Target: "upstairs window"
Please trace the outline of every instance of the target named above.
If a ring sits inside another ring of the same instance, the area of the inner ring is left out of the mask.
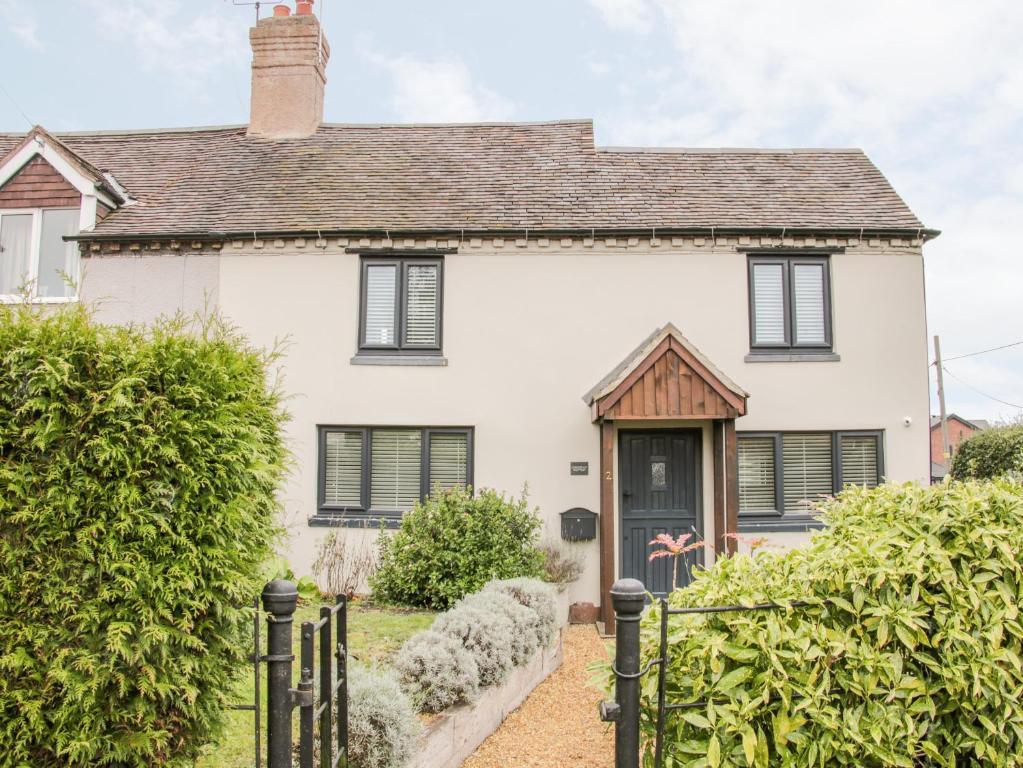
[[[317,518],[325,519],[343,517],[354,519],[370,517],[397,517],[434,491],[472,484],[472,428],[410,428],[320,427],[320,462]]]
[[[740,528],[759,530],[785,530],[811,523],[811,505],[823,497],[839,492],[848,484],[873,488],[883,479],[883,460],[882,431],[866,432],[822,432],[740,433],[737,440]]]
[[[790,257],[749,257],[749,282],[751,347],[754,352],[829,352],[832,346],[829,265],[827,258],[794,256]]]
[[[76,208],[62,209],[32,209],[0,212],[0,299],[11,301],[27,298],[31,300],[66,300],[75,297],[79,280],[79,251],[76,243],[63,241],[64,236],[78,234],[80,211]]]
[[[438,259],[409,258],[405,259],[364,258],[362,262],[362,281],[360,323],[360,353],[440,355],[441,347],[442,262]]]

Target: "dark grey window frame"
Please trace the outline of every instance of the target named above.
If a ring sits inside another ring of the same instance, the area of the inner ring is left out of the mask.
[[[360,255],[360,280],[359,317],[357,347],[359,355],[402,356],[442,356],[443,342],[444,268],[444,260],[441,254],[420,252],[409,256]],[[437,330],[437,341],[435,345],[410,344],[405,342],[408,315],[407,296],[408,268],[415,265],[429,265],[438,267],[438,291],[436,316]],[[395,330],[395,343],[390,345],[376,344],[367,344],[365,340],[367,305],[367,273],[371,266],[395,266],[397,284],[396,288],[394,326]]]
[[[774,438],[775,508],[771,510],[758,510],[754,512],[739,512],[739,532],[776,532],[816,530],[824,526],[817,517],[807,513],[785,513],[783,495],[784,470],[782,451],[782,439],[784,435],[830,435],[832,448],[832,493],[839,493],[842,489],[841,441],[846,437],[867,436],[876,438],[878,482],[883,482],[885,475],[884,430],[879,429],[861,430],[793,430],[771,431],[746,431],[737,433],[737,443],[745,438]]]
[[[375,425],[358,426],[344,425],[317,425],[317,505],[316,514],[308,520],[311,526],[334,526],[357,527],[382,524],[386,527],[396,527],[404,514],[404,510],[386,509],[375,509],[369,506],[372,463],[371,439],[374,431],[417,430],[421,432],[421,455],[420,500],[428,496],[431,490],[429,473],[430,449],[430,437],[435,434],[464,434],[467,438],[467,448],[466,485],[471,488],[474,484],[474,462],[475,428],[470,426],[433,426]],[[328,434],[338,432],[356,433],[361,435],[362,464],[360,494],[362,504],[358,506],[335,505],[326,503],[326,439]]]
[[[834,348],[832,308],[832,288],[830,270],[830,254],[781,253],[768,255],[748,255],[747,261],[748,318],[751,355],[775,356],[787,356],[793,353],[801,355],[830,355]],[[799,344],[794,338],[795,330],[795,304],[792,283],[793,264],[820,264],[823,268],[824,330],[825,344]],[[755,332],[755,302],[754,273],[755,265],[782,265],[783,270],[784,333],[786,341],[779,343],[757,343]]]

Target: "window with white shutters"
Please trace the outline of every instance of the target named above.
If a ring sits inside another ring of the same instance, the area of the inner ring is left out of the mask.
[[[829,268],[828,259],[819,257],[759,257],[749,257],[749,275],[751,346],[754,351],[763,353],[796,351],[809,353],[830,351],[832,346],[831,333]]]
[[[404,344],[408,347],[419,347],[434,348],[438,347],[439,321],[439,276],[440,268],[438,264],[407,264],[406,269],[406,315],[404,335]]]
[[[366,257],[363,261],[361,307],[360,352],[372,354],[439,354],[441,347],[442,266],[440,259],[386,259]]]
[[[421,471],[422,433],[418,430],[371,430],[371,458],[370,501],[372,509],[383,510],[406,510],[411,508],[420,497],[422,481]]]
[[[320,463],[317,519],[323,524],[341,518],[354,520],[398,516],[432,492],[472,484],[472,463],[473,429],[464,427],[427,428],[419,427],[325,427],[320,427]]]
[[[326,434],[324,444],[324,501],[327,505],[358,509],[362,506],[363,433],[358,431],[335,431]]]
[[[776,513],[778,509],[776,497],[775,447],[776,440],[773,436],[743,437],[737,441],[738,459],[739,514]]]
[[[832,494],[834,490],[833,473],[832,436],[828,433],[821,434],[787,434],[782,436],[784,510],[788,512],[795,511],[807,511],[810,505],[824,496]]]
[[[436,489],[445,490],[456,486],[468,484],[468,434],[464,432],[429,432],[429,488],[431,492]]]
[[[878,435],[872,434],[839,434],[841,470],[841,485],[856,485],[871,488],[876,487],[880,481],[879,462],[879,452],[880,439]]]
[[[821,525],[814,515],[813,504],[821,498],[838,492],[847,484],[876,487],[884,478],[883,431],[819,431],[815,432],[750,432],[737,434],[738,483],[740,530],[753,531],[805,530]]]
[[[819,263],[811,264],[793,263],[792,268],[792,295],[795,337],[794,342],[797,346],[823,346],[827,343],[826,331],[824,286],[824,265]]]
[[[753,314],[753,337],[755,345],[772,345],[785,346],[788,342],[786,323],[785,296],[785,263],[755,263],[752,268]]]

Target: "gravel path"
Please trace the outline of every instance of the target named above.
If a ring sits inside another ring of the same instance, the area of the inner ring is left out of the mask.
[[[587,671],[587,664],[607,657],[606,647],[592,625],[574,625],[567,628],[564,639],[564,661],[561,667],[535,689],[519,709],[512,713],[464,764],[462,768],[610,768],[613,764],[613,736],[608,725],[598,721],[597,704],[603,697],[601,692],[587,683],[593,675]]]

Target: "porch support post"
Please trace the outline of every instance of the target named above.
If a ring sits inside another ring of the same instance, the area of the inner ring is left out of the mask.
[[[725,529],[727,533],[738,534],[738,507],[739,497],[737,442],[735,419],[726,419],[724,424],[725,482]],[[729,554],[734,554],[737,550],[738,543],[733,538],[727,540]]]
[[[613,633],[615,629],[614,611],[611,600],[611,588],[615,580],[615,509],[614,486],[614,422],[609,420],[603,420],[600,425],[601,444],[600,451],[600,615],[604,625],[604,631],[608,634]]]
[[[713,479],[714,491],[713,514],[714,527],[712,541],[716,558],[727,551],[725,503],[725,433],[724,420],[718,419],[713,421]]]

